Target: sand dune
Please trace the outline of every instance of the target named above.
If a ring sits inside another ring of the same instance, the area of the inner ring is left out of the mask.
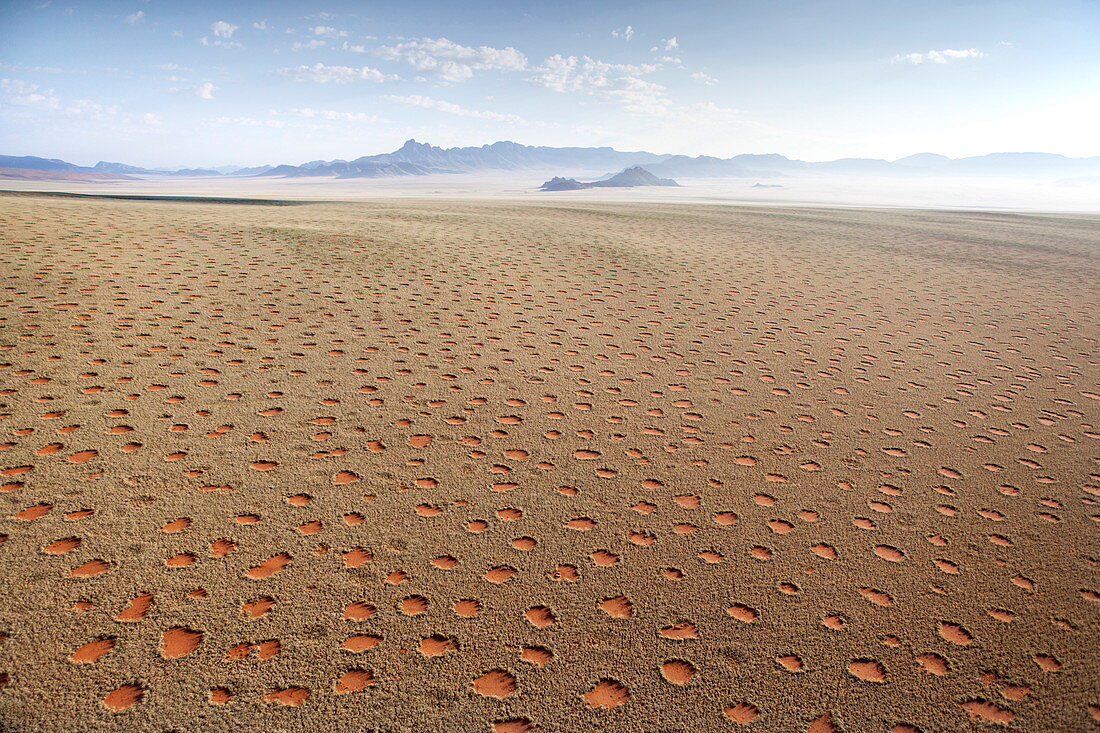
[[[1088,730],[1100,722],[1097,425],[1097,296],[1100,217],[576,202],[375,201],[286,206],[0,196],[4,295],[0,300],[0,502],[0,728],[24,731],[814,731]]]

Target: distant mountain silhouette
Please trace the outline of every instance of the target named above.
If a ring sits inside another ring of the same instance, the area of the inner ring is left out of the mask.
[[[80,166],[57,159],[47,159],[34,156],[0,156],[0,178],[8,180],[65,180],[74,181],[119,180],[131,178],[119,171],[109,171]]]
[[[623,152],[608,148],[560,148],[528,146],[506,141],[476,147],[442,148],[410,139],[394,152],[360,157],[354,160],[314,161],[297,166],[281,165],[258,175],[297,177],[309,176],[374,177],[394,175],[421,175],[429,173],[558,168],[597,170],[634,164],[660,161],[668,156],[642,152]]]
[[[92,172],[92,168],[78,166],[59,159],[47,159],[34,156],[12,156],[0,155],[0,168],[11,168],[29,170],[58,171],[75,171]]]
[[[134,177],[122,174],[71,170],[43,169],[11,168],[0,167],[0,180],[50,180],[85,181],[140,180]]]
[[[1100,174],[1100,156],[1089,158],[1069,158],[1061,155],[1041,153],[1000,153],[955,159],[932,153],[922,153],[891,161],[879,159],[849,158],[820,162],[808,162],[777,155],[740,155],[725,159],[703,156],[692,158],[685,156],[671,156],[647,168],[656,175],[678,177],[741,177],[762,178],[821,173],[847,175],[900,176],[951,176],[1048,177],[1083,176]]]
[[[220,176],[220,172],[214,169],[176,169],[172,170],[148,169],[121,163],[99,161],[91,170],[108,173],[116,173],[128,175],[161,175],[184,176]]]
[[[572,178],[555,177],[543,183],[539,190],[546,191],[560,191],[604,187],[672,186],[679,186],[677,182],[671,179],[659,178],[643,168],[636,166],[625,169],[619,173],[610,177],[592,182],[584,183]]]
[[[699,177],[729,177],[763,179],[820,174],[866,176],[926,177],[931,176],[988,176],[1012,178],[1082,178],[1100,175],[1100,157],[1074,158],[1048,153],[1001,153],[954,159],[932,153],[921,153],[894,160],[850,158],[812,163],[775,154],[744,154],[726,158],[619,151],[609,147],[561,147],[529,146],[507,141],[480,146],[443,148],[409,139],[396,151],[347,160],[311,161],[304,164],[211,169],[149,169],[131,165],[101,161],[93,167],[78,166],[62,160],[27,156],[0,156],[0,168],[142,176],[240,176],[365,178],[499,170],[510,171],[534,170],[617,171],[641,165],[656,177],[678,178]]]
[[[1032,152],[1010,152],[953,159],[930,153],[922,153],[898,160],[896,164],[932,172],[939,175],[1037,177],[1100,175],[1100,156],[1088,158],[1071,158],[1056,154]]]
[[[225,174],[229,174],[237,176],[251,176],[263,174],[273,170],[273,166],[268,165],[259,166],[242,168],[237,168],[229,167],[225,170],[219,171]]]
[[[354,178],[361,177],[368,178],[413,175],[425,175],[433,173],[451,173],[456,172],[446,169],[430,167],[404,162],[378,162],[362,158],[350,162],[341,160],[328,162],[316,161],[299,166],[281,165],[254,175],[261,176],[302,177],[317,177],[321,176],[343,178]]]
[[[908,166],[923,167],[937,167],[945,165],[949,165],[953,160],[949,157],[938,154],[925,152],[927,153],[919,153],[895,160],[894,163]]]
[[[93,166],[81,166],[57,159],[49,159],[33,156],[0,156],[0,169],[34,170],[46,172],[95,174],[81,178],[72,176],[53,176],[62,180],[103,180],[131,178],[135,176],[185,176],[202,177],[223,175],[221,171],[214,169],[150,169],[117,162],[100,161]],[[268,170],[270,165],[247,169],[230,168],[234,175],[246,175],[259,173]],[[38,176],[37,179],[48,179],[50,176]]]

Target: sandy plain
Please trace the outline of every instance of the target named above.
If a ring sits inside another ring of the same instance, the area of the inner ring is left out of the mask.
[[[1009,211],[1019,213],[1100,213],[1100,179],[1035,180],[967,177],[905,177],[818,175],[792,176],[770,179],[748,178],[681,178],[679,187],[604,188],[546,193],[538,191],[538,186],[552,174],[593,181],[609,172],[561,170],[540,172],[510,171],[381,178],[354,178],[182,177],[162,176],[113,181],[0,180],[0,188],[27,191],[66,191],[79,193],[235,197],[314,200],[417,199],[511,200],[545,203],[623,203],[845,207],[870,207]],[[757,182],[776,187],[756,188]]]
[[[18,731],[842,731],[1085,731],[1100,726],[1097,365],[1100,216],[572,201],[381,200],[280,205],[78,199],[0,195],[0,502],[0,727]]]

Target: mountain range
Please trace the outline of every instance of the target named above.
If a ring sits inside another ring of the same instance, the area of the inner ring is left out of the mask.
[[[801,161],[776,154],[744,154],[726,158],[619,151],[609,147],[559,147],[531,146],[505,141],[480,146],[443,148],[409,139],[396,151],[348,160],[312,161],[297,165],[289,164],[245,168],[151,169],[119,163],[102,161],[91,167],[78,166],[62,160],[25,156],[0,156],[0,169],[13,169],[77,173],[99,178],[122,176],[234,176],[363,178],[485,171],[618,171],[641,165],[657,177],[679,178],[722,177],[767,178],[817,174],[899,176],[988,176],[1012,178],[1070,178],[1100,175],[1100,157],[1074,158],[1048,153],[1000,153],[955,159],[932,153],[922,153],[895,160],[849,158],[820,162]]]
[[[48,171],[94,174],[100,178],[111,178],[154,175],[189,176],[203,176],[220,175],[219,171],[212,169],[148,169],[121,163],[101,161],[94,166],[80,166],[58,159],[49,159],[33,156],[12,156],[0,155],[0,169]]]

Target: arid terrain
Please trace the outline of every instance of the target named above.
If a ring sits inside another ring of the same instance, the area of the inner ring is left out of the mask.
[[[579,191],[541,192],[537,186],[550,175],[541,171],[488,171],[479,173],[348,179],[333,178],[173,177],[168,176],[112,180],[97,179],[55,180],[14,179],[3,181],[3,189],[46,192],[65,191],[84,194],[237,197],[306,200],[407,199],[498,200],[528,199],[539,204],[641,203],[652,204],[678,203],[826,207],[873,207],[1012,211],[1018,213],[1100,213],[1100,179],[1035,180],[937,177],[916,180],[884,177],[814,176],[779,178],[778,187],[754,187],[761,179],[700,178],[679,180],[681,187],[596,188]],[[587,179],[605,175],[608,171],[567,172]]]
[[[1100,216],[603,202],[568,199],[226,203],[3,195],[0,203],[0,729],[7,731],[188,731],[801,732],[1080,731],[1100,728],[1100,497],[1097,297],[1100,291]]]

